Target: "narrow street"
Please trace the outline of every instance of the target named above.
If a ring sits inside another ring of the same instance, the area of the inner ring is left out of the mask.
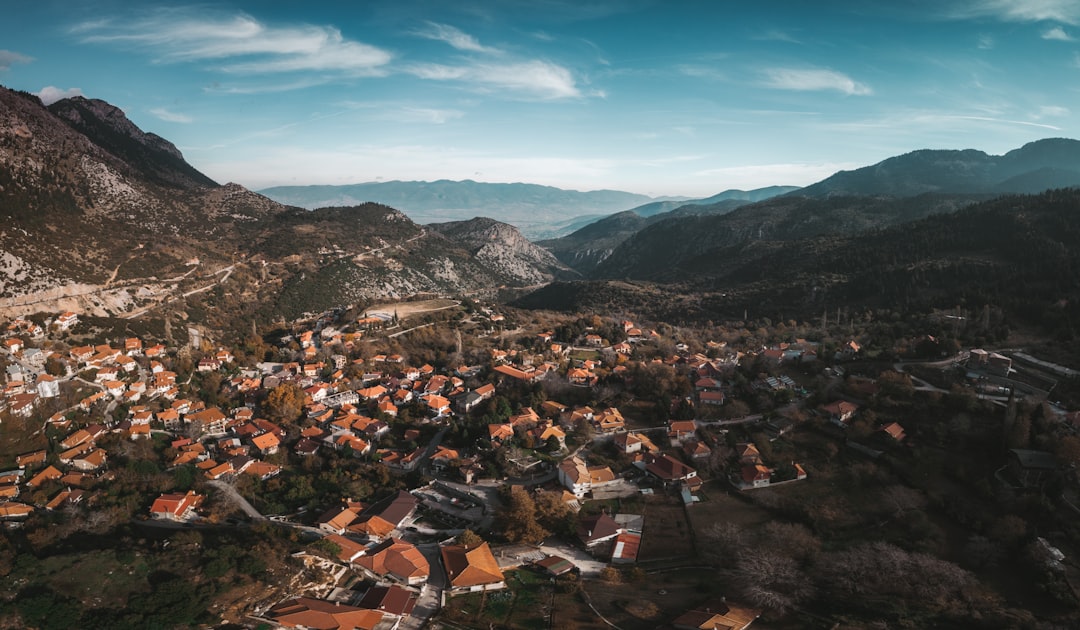
[[[426,626],[430,620],[441,610],[442,593],[448,586],[447,577],[442,565],[440,550],[438,543],[428,543],[417,546],[429,564],[430,574],[427,583],[422,589],[418,600],[412,614],[401,621],[399,628],[410,630],[418,630]]]
[[[237,507],[255,521],[268,520],[259,512],[229,483],[219,480],[212,480],[207,483],[219,490]]]

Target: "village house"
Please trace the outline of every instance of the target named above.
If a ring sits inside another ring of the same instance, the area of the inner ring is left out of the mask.
[[[677,630],[746,630],[761,615],[762,611],[730,603],[724,599],[721,599],[687,612],[672,621],[673,627]]]
[[[486,541],[476,546],[451,545],[441,548],[441,557],[449,580],[450,594],[502,589],[506,587],[504,576]]]
[[[163,494],[155,500],[150,509],[150,513],[153,518],[177,521],[187,521],[193,519],[196,515],[195,511],[205,498],[189,490],[186,494]]]
[[[558,478],[561,484],[580,499],[593,490],[604,487],[615,481],[616,477],[609,467],[603,466],[588,467],[580,457],[574,456],[564,460],[559,464],[558,473]]]
[[[79,318],[77,314],[69,311],[58,315],[55,321],[56,326],[62,331],[68,331],[79,323]]]
[[[347,531],[353,534],[363,536],[373,542],[378,542],[390,536],[402,522],[411,516],[419,504],[418,500],[408,492],[400,491],[396,494],[391,495],[378,502],[373,504],[358,514],[355,520],[347,526]]]
[[[696,436],[696,423],[692,420],[684,421],[672,421],[669,423],[668,436],[672,444],[680,444],[685,440],[690,439]]]
[[[384,623],[394,620],[399,620],[411,614],[418,600],[418,595],[413,591],[393,584],[373,586],[367,591],[358,604],[362,608],[375,610],[383,614]]]
[[[605,512],[600,514],[581,518],[577,528],[577,535],[586,548],[592,550],[615,539],[623,530],[615,520]]]
[[[613,406],[594,414],[591,422],[598,433],[613,433],[625,430],[625,420],[619,410]]]
[[[373,630],[384,620],[381,612],[343,604],[338,601],[334,602],[307,597],[295,597],[283,601],[269,609],[265,614],[266,618],[281,627],[289,628],[338,630],[336,629]]]
[[[658,453],[660,449],[653,443],[645,433],[635,433],[628,432],[615,435],[614,440],[615,447],[625,454],[632,454],[641,452]]]
[[[701,485],[701,480],[697,475],[696,470],[671,456],[666,454],[657,457],[653,457],[646,465],[645,470],[665,484],[665,486],[681,484],[691,488],[695,488]]]
[[[856,404],[841,400],[827,404],[821,407],[821,409],[832,423],[841,428],[846,428],[860,407]]]
[[[367,550],[351,562],[378,580],[389,578],[405,584],[412,585],[425,583],[430,575],[429,563],[417,547],[396,537],[390,537]]]

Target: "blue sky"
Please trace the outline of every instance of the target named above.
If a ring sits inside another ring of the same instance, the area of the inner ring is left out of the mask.
[[[275,185],[340,184],[396,179],[471,179],[496,182],[522,181],[583,190],[613,188],[654,195],[706,196],[730,188],[809,184],[833,173],[920,148],[976,148],[996,155],[1043,137],[1077,137],[1080,112],[1080,0],[857,2],[768,2],[604,0],[406,0],[305,3],[277,1],[167,5],[126,1],[8,0],[0,27],[0,84],[40,94],[46,102],[73,93],[106,100],[124,109],[133,122],[174,142],[193,165],[220,182],[234,181],[254,189]]]

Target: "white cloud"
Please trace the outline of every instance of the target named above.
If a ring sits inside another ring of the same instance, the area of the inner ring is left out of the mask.
[[[797,44],[803,43],[790,34],[784,31],[776,29],[772,29],[761,34],[753,38],[762,41],[776,41]]]
[[[1041,34],[1042,39],[1069,42],[1074,41],[1074,38],[1067,33],[1062,27],[1054,27],[1045,31]]]
[[[723,81],[729,78],[723,71],[711,66],[693,65],[681,65],[676,68],[678,72],[686,76],[705,79]]]
[[[194,119],[190,116],[184,114],[173,112],[164,108],[155,108],[148,111],[152,114],[163,121],[177,123],[183,123],[185,124],[193,122]]]
[[[1061,106],[1041,106],[1038,111],[1035,117],[1037,118],[1052,117],[1062,117],[1067,116],[1071,113],[1069,109]]]
[[[390,110],[383,113],[380,117],[384,120],[403,123],[416,123],[443,124],[450,121],[462,118],[465,114],[460,110],[411,107],[404,107]]]
[[[1027,126],[1046,129],[1056,131],[1061,131],[1061,128],[1053,125],[1032,122],[989,117],[975,116],[950,116],[944,118],[950,118],[954,120],[965,120],[981,122],[988,122],[997,124]]]
[[[85,43],[107,44],[132,47],[149,51],[159,63],[172,63],[214,60],[224,62],[215,69],[231,73],[266,73],[308,71],[336,71],[354,75],[376,75],[384,73],[383,67],[391,61],[391,54],[376,47],[346,39],[335,27],[304,25],[283,27],[267,26],[244,14],[234,15],[216,14],[188,9],[157,10],[144,17],[122,21],[99,21],[82,23],[71,29]],[[243,61],[226,62],[240,57]]]
[[[82,88],[73,87],[65,90],[52,86],[46,86],[36,94],[46,106],[58,101],[67,98],[78,96],[83,96]]]
[[[801,91],[817,91],[834,90],[849,95],[867,95],[872,94],[872,90],[869,86],[856,81],[844,74],[830,69],[820,68],[772,68],[765,71],[766,78],[765,85],[772,88]]]
[[[583,93],[578,87],[572,73],[567,68],[545,61],[534,60],[502,64],[478,63],[461,66],[451,66],[440,64],[421,64],[410,67],[406,70],[416,76],[424,79],[444,81],[457,80],[472,84],[475,88],[483,91],[505,90],[518,97],[552,100],[583,97]],[[598,92],[591,95],[603,95]]]
[[[984,49],[986,50],[993,49],[996,44],[995,38],[989,34],[980,34],[977,39],[977,47],[980,49]]]
[[[5,50],[0,50],[0,71],[6,71],[13,65],[19,63],[28,63],[34,60],[33,58],[13,51]]]
[[[415,31],[415,35],[429,39],[445,42],[457,50],[494,54],[500,54],[500,50],[482,45],[472,36],[453,26],[428,21],[426,28]]]
[[[1073,0],[967,0],[963,3],[953,6],[948,16],[957,19],[988,17],[1011,22],[1026,22],[1055,21],[1074,25],[1080,23],[1080,4]]]
[[[326,83],[330,78],[324,77],[308,78],[280,83],[264,83],[233,85],[222,85],[216,82],[203,88],[204,92],[213,93],[236,94],[258,94],[277,93],[307,88]]]
[[[410,67],[408,71],[418,77],[423,79],[436,80],[453,80],[466,78],[469,73],[468,68],[462,67],[454,67],[441,64],[429,63],[431,64],[418,64]]]
[[[364,112],[370,112],[369,117],[376,120],[410,124],[415,123],[442,124],[465,117],[465,112],[459,110],[417,106],[407,103],[388,101],[342,101],[339,106],[349,109]]]

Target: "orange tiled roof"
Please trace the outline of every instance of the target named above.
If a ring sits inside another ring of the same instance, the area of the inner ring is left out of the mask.
[[[452,587],[467,587],[498,583],[504,580],[503,574],[487,543],[485,542],[473,547],[461,545],[444,546],[441,551],[444,564]]]

